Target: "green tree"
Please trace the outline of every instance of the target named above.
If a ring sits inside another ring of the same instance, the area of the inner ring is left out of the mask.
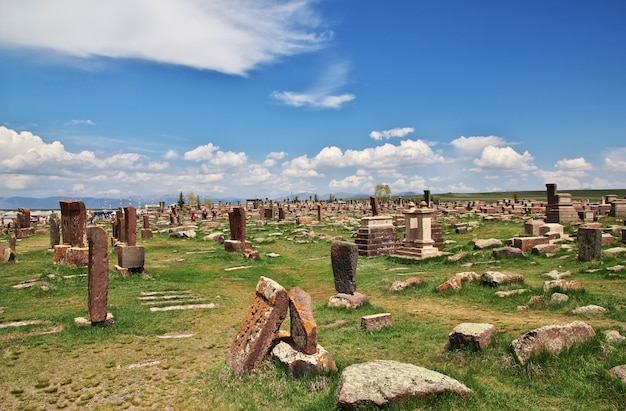
[[[178,204],[181,209],[184,207],[185,203],[185,200],[182,192],[181,190],[179,197]]]
[[[388,201],[390,201],[389,200],[391,196],[391,190],[388,184],[377,184],[375,188],[375,192],[374,195],[378,198],[380,202],[384,203]]]

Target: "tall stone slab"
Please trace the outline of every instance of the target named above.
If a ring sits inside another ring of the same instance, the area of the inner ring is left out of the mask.
[[[58,215],[56,212],[52,212],[49,216],[49,221],[50,243],[50,247],[52,250],[56,246],[60,244],[61,237],[60,224],[60,220]]]
[[[358,259],[358,248],[357,244],[344,241],[333,241],[331,245],[331,260],[334,277],[335,288],[338,293],[353,294],[356,290],[356,271]]]
[[[317,353],[317,326],[313,316],[311,296],[299,287],[294,287],[288,292],[289,301],[290,323],[290,335],[294,348],[298,351],[310,355]]]
[[[88,278],[88,318],[93,323],[103,323],[107,318],[108,288],[109,276],[108,245],[108,234],[102,227],[96,226],[90,226],[87,230],[89,249]]]
[[[238,207],[234,207],[232,211],[228,213],[229,218],[230,228],[231,240],[244,241],[246,240],[246,211],[244,207],[240,206]]]
[[[232,344],[226,359],[227,364],[232,368],[235,375],[239,375],[246,371],[250,371],[258,366],[278,338],[278,332],[283,321],[286,317],[289,306],[289,299],[287,291],[275,281],[265,277],[260,277],[256,290],[256,294],[248,309],[245,317]]]
[[[124,228],[125,232],[125,241],[128,246],[136,246],[137,219],[137,215],[135,207],[131,206],[123,206],[124,214],[124,218],[126,223]]]
[[[601,257],[602,235],[602,230],[599,228],[590,228],[580,227],[577,232],[578,250],[578,261],[589,261],[597,259]]]
[[[59,200],[61,210],[62,232],[63,241],[65,244],[69,244],[73,247],[85,247],[87,242],[86,237],[86,209],[84,203],[80,201]]]
[[[372,211],[372,216],[376,216],[379,214],[380,210],[379,201],[378,203],[378,198],[374,196],[371,196],[370,199],[370,203]]]

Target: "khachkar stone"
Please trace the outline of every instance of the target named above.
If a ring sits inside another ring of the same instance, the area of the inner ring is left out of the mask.
[[[278,338],[278,332],[283,321],[286,317],[289,306],[288,292],[278,283],[266,277],[260,277],[256,290],[256,294],[232,344],[226,359],[227,364],[233,369],[235,375],[239,375],[245,371],[250,371],[258,366]]]
[[[116,212],[116,217],[114,234],[117,240],[121,242],[126,242],[126,222],[124,214],[124,210],[120,207]]]
[[[84,203],[81,201],[60,200],[62,227],[63,244],[69,244],[73,247],[86,247],[86,209]]]
[[[316,353],[317,349],[317,326],[313,316],[311,296],[299,287],[294,287],[289,292],[290,332],[291,341],[295,349],[300,352],[311,355]]]
[[[369,257],[386,254],[393,254],[397,249],[399,245],[399,241],[396,228],[393,224],[393,216],[372,216],[362,218],[360,227],[355,242],[357,245],[359,255]]]
[[[252,247],[251,242],[246,242],[246,212],[245,207],[241,206],[233,207],[233,210],[228,213],[229,218],[231,239],[224,241],[225,251],[243,251]]]
[[[60,220],[58,215],[56,212],[52,212],[49,216],[49,221],[50,243],[50,247],[52,250],[56,246],[60,244]]]
[[[426,202],[422,201],[419,208],[415,208],[414,204],[409,204],[409,208],[403,211],[405,218],[405,237],[403,243],[396,251],[396,255],[401,257],[420,259],[439,256],[443,254],[434,246],[435,241],[431,237],[431,221],[435,210],[428,208]]]
[[[375,216],[376,216],[379,214],[380,210],[379,201],[378,203],[378,198],[374,196],[371,196],[370,199],[370,203],[372,211],[372,215]]]
[[[602,230],[598,228],[579,228],[577,233],[578,249],[578,261],[588,261],[597,259],[601,257],[602,234]]]
[[[113,316],[107,312],[109,271],[108,266],[108,234],[102,227],[96,226],[90,226],[87,230],[87,235],[89,251],[88,274],[88,319],[76,318],[74,323],[78,326],[88,326],[94,324],[100,324],[109,325],[115,322]]]
[[[124,210],[125,226],[125,243],[129,246],[136,246],[137,217],[136,210],[133,206],[126,206],[122,209]]]
[[[143,217],[143,228],[141,231],[141,235],[142,239],[151,238],[153,238],[153,234],[150,228],[150,217],[148,214],[144,214]]]
[[[358,259],[358,246],[353,243],[342,241],[333,241],[331,245],[331,260],[334,277],[335,288],[338,293],[353,294],[356,290],[356,271]]]
[[[30,228],[30,220],[31,214],[30,210],[31,209],[19,207],[17,213],[17,228],[19,229],[26,228]]]

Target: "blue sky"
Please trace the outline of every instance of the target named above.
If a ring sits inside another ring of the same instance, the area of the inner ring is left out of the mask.
[[[546,183],[557,183],[559,189],[626,188],[626,2],[619,0],[477,1],[263,0],[120,0],[96,1],[74,0],[0,0],[0,196],[137,197],[158,201],[160,196],[192,192],[204,198],[283,197],[298,193],[373,193],[376,184],[389,184],[393,194],[408,191],[422,193],[543,190]]]

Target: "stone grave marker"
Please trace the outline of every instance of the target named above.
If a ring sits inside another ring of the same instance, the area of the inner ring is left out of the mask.
[[[578,250],[578,261],[589,261],[597,259],[601,257],[602,235],[602,229],[580,227],[577,232]]]

